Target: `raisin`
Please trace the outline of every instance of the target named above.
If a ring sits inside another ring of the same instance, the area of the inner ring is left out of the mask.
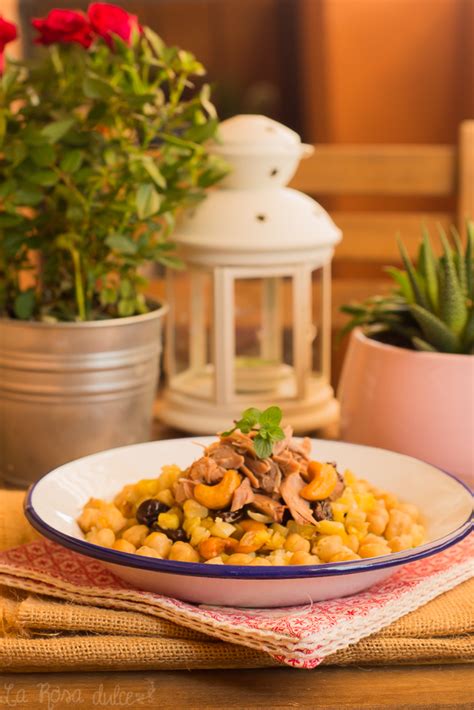
[[[170,540],[174,542],[181,541],[187,541],[187,535],[183,529],[170,530],[172,529],[164,529],[160,527],[155,523],[152,526],[153,531],[162,533],[166,535]]]
[[[245,508],[240,509],[235,511],[219,511],[218,515],[224,522],[229,523],[234,523],[240,521],[245,515]]]
[[[147,499],[140,504],[136,512],[136,518],[138,523],[151,527],[156,521],[159,514],[169,510],[168,506],[155,499]]]
[[[321,501],[317,501],[314,505],[313,510],[313,514],[314,518],[318,521],[327,520],[332,520],[333,518],[331,505],[329,499],[326,499]]]

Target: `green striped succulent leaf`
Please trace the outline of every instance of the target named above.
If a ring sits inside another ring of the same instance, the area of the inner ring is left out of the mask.
[[[465,297],[457,275],[452,252],[444,231],[440,231],[440,238],[443,246],[444,254],[444,258],[441,264],[442,280],[440,294],[440,316],[442,320],[451,331],[456,335],[460,335],[465,328],[468,316],[468,311]]]

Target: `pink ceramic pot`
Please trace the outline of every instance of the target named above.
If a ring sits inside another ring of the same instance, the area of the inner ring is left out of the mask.
[[[474,482],[474,356],[417,352],[380,343],[363,335],[359,329],[352,333],[342,372],[338,395],[341,405],[341,438],[346,441],[389,449],[422,459],[456,475],[472,486]]]

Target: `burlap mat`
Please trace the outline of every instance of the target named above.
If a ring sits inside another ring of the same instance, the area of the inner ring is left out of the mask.
[[[143,613],[106,609],[58,601],[47,597],[33,596],[0,587],[0,671],[133,670],[232,668],[260,668],[280,665],[266,653],[215,640],[189,629]],[[474,580],[469,580],[404,617],[377,633],[325,659],[325,665],[441,663],[472,662],[474,655]],[[32,540],[37,536],[23,517],[21,509],[23,493],[0,491],[0,550],[15,547]]]

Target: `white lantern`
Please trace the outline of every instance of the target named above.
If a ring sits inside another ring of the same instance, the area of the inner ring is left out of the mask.
[[[341,239],[341,233],[321,206],[307,195],[284,186],[294,174],[301,158],[312,152],[312,147],[303,145],[295,132],[264,116],[241,115],[223,122],[220,128],[221,143],[212,149],[232,166],[232,172],[199,206],[186,214],[175,236],[186,270],[185,274],[168,272],[168,301],[170,308],[167,325],[166,360],[168,382],[158,413],[163,422],[196,433],[212,433],[226,427],[249,406],[264,408],[273,404],[280,405],[298,433],[329,426],[338,418],[338,407],[330,384],[331,298],[330,265],[335,244]]]

